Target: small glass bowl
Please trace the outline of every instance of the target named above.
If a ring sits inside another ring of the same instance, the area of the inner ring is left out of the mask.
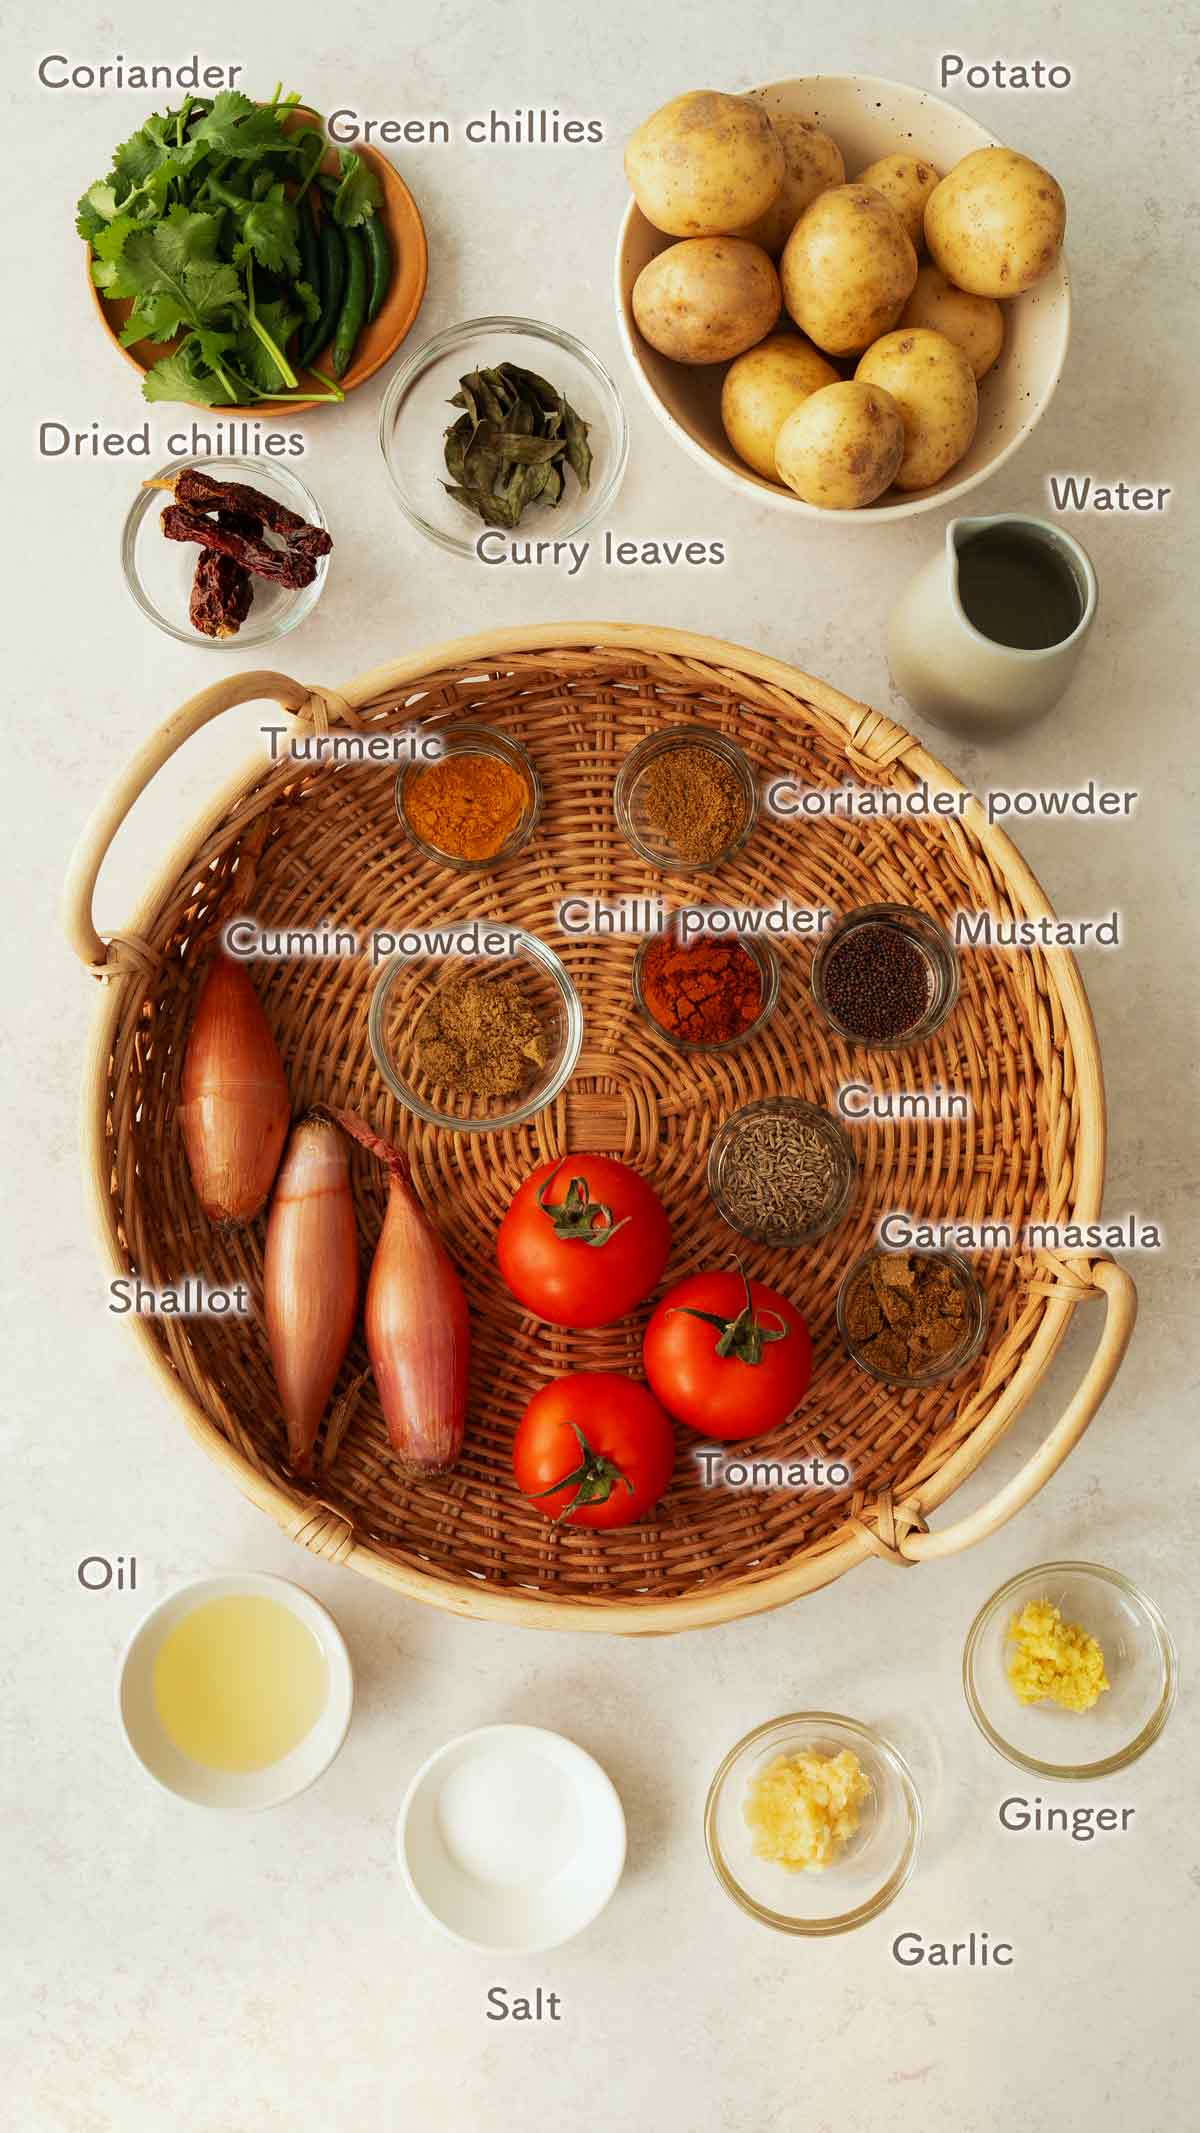
[[[580,999],[562,962],[542,941],[521,929],[486,919],[478,921],[479,934],[507,934],[512,952],[500,955],[474,954],[436,955],[420,950],[398,952],[384,967],[371,999],[368,1037],[377,1068],[396,1099],[428,1124],[464,1132],[499,1131],[522,1124],[555,1099],[574,1073],[583,1039],[584,1022]],[[548,1060],[519,1095],[485,1097],[432,1083],[419,1067],[414,1037],[421,1011],[441,987],[463,976],[515,977],[549,1037]]]
[[[522,817],[500,849],[483,859],[470,859],[448,853],[418,836],[406,810],[405,795],[409,780],[430,766],[426,763],[410,762],[397,775],[395,790],[396,813],[409,839],[424,855],[452,871],[467,873],[486,872],[512,858],[529,843],[541,814],[543,791],[534,763],[522,745],[504,731],[468,721],[440,730],[444,754],[487,755],[515,770],[526,783],[528,796]]]
[[[644,965],[649,952],[665,935],[652,933],[642,941],[634,961],[632,979],[635,1001],[644,1018],[658,1037],[675,1050],[693,1055],[729,1052],[748,1042],[765,1028],[777,1006],[780,989],[780,973],[777,958],[769,945],[754,938],[741,939],[738,944],[755,963],[761,979],[761,1005],[755,1020],[735,1035],[715,1042],[699,1042],[684,1038],[668,1029],[652,1012],[645,997],[643,983]]]
[[[758,1242],[792,1249],[810,1243],[829,1232],[844,1218],[853,1200],[858,1168],[849,1137],[837,1120],[820,1107],[796,1097],[778,1096],[759,1099],[735,1111],[719,1128],[710,1147],[707,1168],[707,1186],[722,1219],[739,1234]],[[751,1226],[733,1213],[725,1177],[742,1125],[750,1118],[796,1118],[814,1127],[830,1153],[834,1167],[830,1196],[822,1213],[801,1229],[785,1234]]]
[[[810,986],[815,1003],[829,1025],[848,1042],[868,1050],[895,1050],[922,1043],[945,1022],[958,998],[960,978],[957,951],[943,927],[921,911],[901,905],[882,903],[856,908],[845,914],[821,941],[813,961]],[[929,989],[926,1010],[916,1023],[892,1038],[864,1037],[839,1018],[830,1006],[825,987],[825,974],[833,953],[853,930],[880,924],[892,927],[920,950],[928,967]]]
[[[921,1838],[922,1812],[917,1786],[905,1761],[886,1738],[858,1721],[830,1713],[804,1712],[782,1717],[754,1729],[728,1752],[714,1776],[705,1807],[705,1840],[710,1862],[725,1892],[748,1914],[779,1931],[805,1936],[827,1936],[847,1931],[877,1916],[897,1896],[912,1875]],[[824,1869],[792,1872],[756,1856],[743,1809],[750,1786],[766,1766],[782,1753],[813,1752],[829,1757],[850,1748],[871,1783],[871,1796],[862,1806],[859,1827],[836,1860]]]
[[[1156,1607],[1133,1583],[1114,1570],[1083,1562],[1051,1562],[1020,1573],[995,1592],[972,1623],[963,1654],[963,1685],[972,1718],[991,1745],[1007,1761],[1040,1776],[1066,1780],[1093,1779],[1118,1771],[1136,1761],[1160,1735],[1173,1708],[1178,1684],[1173,1641]],[[1044,1599],[1059,1608],[1065,1622],[1077,1622],[1100,1642],[1110,1685],[1088,1713],[1071,1712],[1051,1703],[1021,1704],[1007,1678],[1009,1625],[1027,1603]]]
[[[902,1389],[923,1388],[949,1377],[967,1365],[978,1354],[986,1336],[989,1315],[987,1293],[966,1258],[953,1248],[913,1255],[946,1263],[955,1275],[966,1302],[965,1330],[958,1344],[919,1373],[886,1373],[865,1357],[847,1329],[847,1311],[850,1292],[864,1269],[878,1257],[897,1256],[881,1246],[874,1246],[854,1261],[843,1277],[836,1301],[836,1323],[846,1350],[858,1368],[878,1382]]]
[[[293,590],[255,575],[251,610],[235,636],[212,638],[194,628],[189,618],[189,604],[200,545],[167,540],[158,522],[171,499],[164,489],[142,485],[125,519],[122,537],[122,564],[127,588],[143,614],[168,635],[192,647],[237,653],[274,641],[298,626],[313,611],[324,589],[330,557],[318,558],[315,577],[309,586]],[[217,480],[237,481],[255,487],[304,517],[311,525],[326,529],[326,520],[315,497],[292,470],[278,461],[229,457],[214,458],[195,456],[171,461],[150,478],[155,483],[171,480],[194,467]]]
[[[535,504],[527,510],[510,537],[570,540],[610,508],[624,474],[629,444],[627,421],[615,383],[596,355],[571,333],[547,324],[514,316],[499,315],[469,320],[434,337],[398,368],[388,387],[380,410],[379,443],[396,500],[408,521],[439,547],[464,557],[478,559],[477,542],[491,529],[445,492],[444,438],[460,412],[449,404],[464,374],[513,360],[547,378],[588,424],[593,461],[589,486],[584,491],[569,471],[559,505]],[[494,547],[510,536],[502,531]]]
[[[702,874],[719,868],[748,841],[760,812],[758,786],[754,771],[741,748],[720,731],[695,723],[669,726],[644,738],[624,758],[614,786],[613,805],[618,826],[627,843],[641,859],[663,873]],[[710,860],[699,861],[682,858],[674,847],[656,838],[647,820],[639,794],[645,774],[653,763],[683,748],[700,746],[722,759],[736,775],[744,799],[745,821],[725,847]]]

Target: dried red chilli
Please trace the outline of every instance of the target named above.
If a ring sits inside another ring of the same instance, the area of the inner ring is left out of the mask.
[[[331,537],[325,529],[314,526],[305,526],[302,531],[288,537],[289,546],[294,553],[318,559],[329,553],[332,547]]]
[[[271,496],[247,484],[221,481],[197,468],[182,469],[169,486],[177,503],[205,510],[232,511],[249,515],[266,527],[284,537],[288,544],[314,556],[330,553],[332,538],[324,528],[314,527],[300,515]]]
[[[168,539],[183,542],[194,542],[230,557],[255,575],[295,588],[305,587],[314,581],[317,561],[294,548],[270,548],[262,538],[251,538],[221,526],[217,520],[186,506],[176,504],[167,507],[161,518],[162,530]]]
[[[207,546],[200,552],[194,575],[189,604],[189,619],[196,630],[212,638],[225,638],[235,635],[249,614],[253,597],[252,579],[249,572],[231,558]]]
[[[236,635],[249,614],[253,599],[253,581],[250,573],[239,563],[209,546],[202,549],[197,561],[189,604],[189,620],[201,634],[220,639]],[[216,512],[217,523],[226,530],[254,540],[262,534],[262,522],[247,510],[223,508]]]
[[[216,513],[216,524],[228,531],[239,534],[248,539],[257,540],[262,536],[263,522],[249,510],[222,506]]]

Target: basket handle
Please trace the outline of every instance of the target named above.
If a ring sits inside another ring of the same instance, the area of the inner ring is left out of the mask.
[[[81,836],[70,863],[63,898],[63,925],[69,944],[88,970],[101,970],[108,960],[108,945],[96,930],[93,913],[94,892],[101,867],[113,840],[136,801],[163,765],[201,728],[227,710],[257,699],[270,698],[292,714],[299,712],[315,692],[270,670],[251,670],[219,682],[186,701],[146,741],[94,811]]]
[[[1106,1297],[1106,1314],[1102,1337],[1081,1385],[1058,1423],[1022,1468],[988,1501],[952,1525],[937,1531],[925,1531],[918,1515],[910,1531],[897,1531],[896,1542],[901,1560],[910,1564],[960,1553],[991,1535],[1023,1509],[1053,1476],[1083,1436],[1107,1394],[1128,1347],[1137,1314],[1137,1287],[1126,1269],[1106,1257],[1093,1263],[1092,1286]],[[915,1514],[897,1505],[895,1515],[901,1526]]]

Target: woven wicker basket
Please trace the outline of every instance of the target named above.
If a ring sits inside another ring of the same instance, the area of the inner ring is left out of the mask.
[[[183,706],[144,747],[84,834],[67,890],[67,933],[85,965],[106,982],[87,1072],[84,1147],[109,1267],[161,1284],[191,1273],[260,1290],[264,1225],[224,1238],[199,1213],[173,1119],[207,920],[241,911],[233,875],[248,831],[261,846],[252,908],[265,925],[419,925],[453,917],[498,916],[555,940],[581,993],[587,1028],[577,1074],[565,1094],[526,1126],[497,1136],[438,1133],[396,1109],[374,1070],[365,1032],[372,977],[366,958],[257,966],[298,1109],[318,1100],[358,1109],[403,1145],[466,1281],[474,1318],[473,1401],[464,1458],[448,1478],[413,1485],[396,1472],[370,1380],[360,1389],[337,1453],[309,1485],[292,1481],[265,1343],[257,1327],[216,1319],[130,1318],[133,1333],[195,1438],[291,1537],[404,1593],[465,1615],[557,1628],[647,1633],[709,1624],[776,1606],[832,1581],[871,1552],[901,1566],[962,1550],[1013,1516],[1052,1475],[1088,1425],[1124,1356],[1137,1305],[1130,1277],[1111,1261],[1000,1253],[978,1262],[992,1305],[988,1340],[978,1360],[949,1384],[899,1394],[868,1379],[840,1351],[832,1308],[840,1275],[885,1208],[941,1219],[1095,1220],[1104,1182],[1105,1106],[1095,1034],[1079,972],[1066,952],[966,955],[959,1007],[924,1049],[868,1062],[878,1085],[970,1089],[971,1123],[859,1126],[862,1186],[851,1218],[807,1251],[747,1250],[750,1272],[786,1288],[810,1320],[817,1355],[811,1391],[796,1419],[762,1446],[774,1456],[849,1460],[855,1483],[845,1494],[706,1490],[683,1442],[675,1481],[652,1521],[600,1537],[552,1527],[517,1495],[509,1469],[512,1427],[537,1384],[572,1367],[638,1368],[640,1319],[593,1335],[553,1331],[524,1319],[494,1271],[494,1230],[517,1182],[536,1161],[571,1150],[614,1151],[650,1171],[676,1226],[671,1275],[730,1258],[731,1240],[702,1186],[707,1145],[723,1116],[749,1098],[785,1089],[824,1102],[863,1063],[824,1028],[807,994],[810,944],[785,946],[781,1007],[765,1033],[733,1053],[687,1060],[654,1040],[631,1003],[632,942],[557,937],[553,909],[564,894],[643,895],[654,883],[615,830],[610,791],[623,753],[661,722],[695,718],[733,732],[759,766],[801,775],[806,782],[959,789],[953,778],[896,724],[781,663],[709,639],[636,626],[569,625],[511,630],[449,644],[370,673],[335,693],[256,671],[223,682]],[[388,729],[413,718],[472,716],[511,728],[535,756],[546,790],[536,844],[496,874],[464,878],[436,868],[407,845],[395,820],[391,770],[252,764],[184,837],[127,932],[103,941],[92,923],[92,893],[107,848],[138,794],[186,738],[229,706],[270,698],[311,727]],[[909,902],[949,921],[958,906],[1034,916],[1051,908],[1016,851],[973,804],[964,822],[784,825],[766,818],[718,884],[728,902]],[[1105,1298],[1103,1334],[1078,1393],[1039,1451],[989,1502],[956,1524],[930,1532],[926,1518],[977,1468],[1038,1384],[1080,1299]],[[382,1175],[356,1155],[355,1183],[368,1245],[382,1220]],[[360,1340],[346,1364],[345,1384],[366,1365]]]

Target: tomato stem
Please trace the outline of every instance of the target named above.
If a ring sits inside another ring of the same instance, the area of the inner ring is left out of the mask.
[[[571,1425],[580,1448],[581,1458],[580,1465],[546,1489],[529,1493],[532,1500],[539,1500],[575,1484],[577,1493],[552,1522],[559,1524],[567,1522],[578,1508],[608,1502],[617,1483],[623,1483],[631,1495],[635,1494],[634,1484],[618,1465],[605,1455],[594,1450],[577,1424],[572,1421]]]
[[[681,1311],[716,1328],[721,1336],[714,1347],[717,1357],[735,1359],[753,1367],[762,1362],[764,1345],[786,1338],[790,1330],[781,1315],[771,1307],[759,1314],[754,1311],[749,1280],[744,1269],[739,1266],[745,1293],[745,1301],[739,1313],[729,1318],[689,1306],[677,1306]],[[778,1322],[774,1327],[768,1323],[769,1318]]]
[[[632,1217],[627,1216],[614,1223],[612,1209],[605,1204],[591,1201],[587,1178],[579,1175],[570,1180],[566,1196],[561,1203],[549,1203],[546,1196],[569,1158],[563,1157],[544,1181],[536,1196],[538,1206],[552,1222],[557,1238],[563,1241],[578,1241],[593,1247],[601,1247],[607,1244]]]

